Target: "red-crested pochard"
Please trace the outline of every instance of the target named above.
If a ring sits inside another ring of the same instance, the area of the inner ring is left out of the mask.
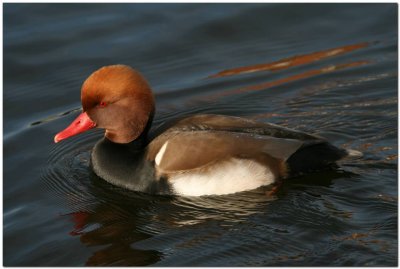
[[[252,189],[276,183],[284,178],[328,167],[352,152],[334,146],[321,137],[270,124],[237,117],[207,114],[190,116],[165,123],[155,130],[150,130],[155,108],[155,101],[149,85],[142,75],[130,67],[123,65],[113,65],[103,67],[91,74],[82,85],[81,96],[83,111],[67,128],[56,135],[54,139],[57,142],[95,127],[105,129],[105,137],[95,145],[91,155],[91,164],[94,171],[98,176],[111,183],[131,190],[159,194],[171,194],[195,196],[228,194]]]

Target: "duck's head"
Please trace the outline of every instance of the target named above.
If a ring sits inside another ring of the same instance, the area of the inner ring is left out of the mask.
[[[110,140],[116,143],[128,143],[138,138],[145,129],[149,120],[154,112],[154,98],[149,85],[142,75],[130,67],[125,65],[113,65],[103,67],[91,74],[82,85],[81,94],[81,99],[83,111],[67,128],[56,135],[54,139],[56,143],[67,138],[96,127],[105,129],[105,136]]]

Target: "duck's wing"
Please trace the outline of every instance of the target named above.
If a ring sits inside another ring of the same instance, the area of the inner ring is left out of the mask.
[[[310,142],[325,141],[324,138],[314,135],[309,134],[270,123],[265,123],[244,118],[231,116],[208,114],[204,114],[200,115],[197,115],[186,117],[165,123],[161,125],[152,133],[152,137],[156,137],[162,133],[168,131],[168,132],[173,131],[181,132],[186,131],[224,131],[236,133],[245,133],[262,135],[281,138],[293,139]]]
[[[303,142],[293,139],[277,138],[261,135],[246,133],[238,133],[223,131],[189,131],[183,132],[169,131],[158,137],[149,144],[148,149],[148,160],[154,161],[158,170],[164,173],[182,172],[195,169],[205,168],[210,165],[220,162],[227,161],[235,158],[252,160],[267,166],[279,176],[283,176],[286,172],[284,165],[285,161],[296,151],[302,146]]]

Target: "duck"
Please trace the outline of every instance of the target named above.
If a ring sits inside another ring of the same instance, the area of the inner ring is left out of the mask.
[[[139,72],[127,65],[117,64],[102,67],[91,74],[84,82],[81,88],[82,113],[66,128],[54,136],[55,143],[95,128],[105,129],[104,137],[95,144],[91,153],[90,167],[98,177],[114,185],[133,191],[153,194],[190,196],[223,195],[252,190],[265,186],[274,186],[289,178],[316,171],[334,167],[337,161],[354,154],[351,150],[343,149],[335,146],[322,137],[273,124],[240,117],[214,114],[198,114],[175,118],[152,129],[152,124],[155,111],[155,98],[148,82]]]

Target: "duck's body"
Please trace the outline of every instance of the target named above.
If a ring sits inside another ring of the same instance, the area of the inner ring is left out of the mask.
[[[299,173],[326,167],[346,155],[346,151],[332,146],[321,138],[274,125],[258,122],[236,117],[217,115],[196,115],[175,121],[167,127],[161,126],[147,137],[144,136],[128,144],[116,144],[105,138],[97,143],[92,153],[92,165],[96,174],[110,183],[126,188],[137,191],[162,194],[173,194],[197,196],[204,195],[219,195],[254,189],[263,186],[272,184],[279,180]],[[297,155],[305,150],[310,155],[318,154],[317,160],[298,159]],[[324,154],[320,155],[316,150],[315,146],[324,148]]]
[[[180,119],[167,123],[149,132],[154,111],[152,96],[148,85],[138,73],[128,67],[117,65],[103,68],[94,73],[85,83],[82,89],[82,101],[85,112],[68,128],[56,136],[56,142],[83,131],[98,126],[106,129],[106,137],[96,144],[92,153],[92,168],[98,176],[115,185],[136,191],[161,194],[194,195],[219,195],[254,189],[263,186],[269,185],[287,177],[328,167],[348,154],[346,150],[340,149],[330,144],[323,138],[271,124],[264,123],[236,117],[217,115],[196,115]],[[119,88],[118,83],[124,86],[115,93],[119,98],[107,97],[109,84]],[[142,83],[139,87],[128,87],[133,78]],[[120,72],[126,72],[130,79],[120,76]],[[92,84],[96,77],[98,83],[94,91]],[[106,113],[101,113],[109,104],[113,104]],[[121,122],[120,117],[127,120]],[[122,111],[132,114],[123,114]]]

